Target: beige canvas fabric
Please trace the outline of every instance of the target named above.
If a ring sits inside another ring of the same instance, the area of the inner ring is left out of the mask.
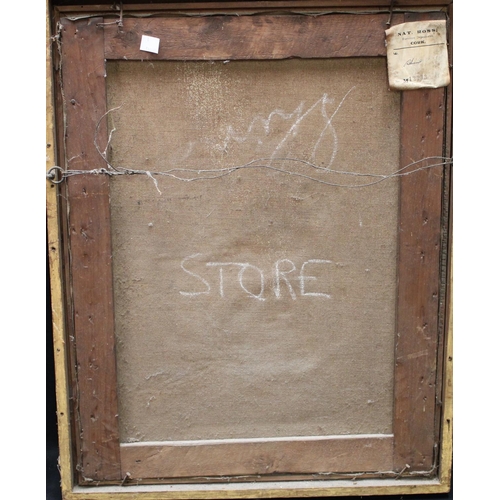
[[[108,108],[121,107],[109,114],[113,166],[171,173],[167,176],[135,175],[113,177],[111,195],[117,351],[121,437],[123,442],[379,433],[391,432],[395,323],[398,187],[396,178],[368,187],[336,187],[331,184],[358,185],[377,181],[381,178],[333,174],[333,170],[385,175],[399,169],[399,94],[388,89],[385,59],[373,59],[218,62],[107,63]]]

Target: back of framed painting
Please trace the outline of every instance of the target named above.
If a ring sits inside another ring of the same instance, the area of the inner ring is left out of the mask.
[[[57,7],[56,102],[60,163],[52,189],[61,196],[48,199],[60,251],[52,269],[61,286],[64,381],[59,397],[69,435],[62,451],[66,498],[88,498],[93,494],[156,494],[155,498],[242,496],[308,496],[446,491],[449,487],[451,447],[447,401],[450,377],[445,356],[448,351],[450,154],[448,87],[398,91],[389,87],[384,36],[388,14],[375,11],[336,12],[334,2],[308,10],[297,2],[258,9],[224,2],[201,6],[195,3],[161,7],[153,13],[138,5],[125,6],[114,15],[101,6],[87,9],[87,15],[74,16],[70,7]],[[429,12],[404,11],[391,11],[391,24],[414,23],[419,26],[446,19],[446,5]]]

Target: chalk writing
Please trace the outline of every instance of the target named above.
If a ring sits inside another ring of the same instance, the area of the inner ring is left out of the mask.
[[[295,271],[296,267],[292,261],[288,259],[281,259],[276,261],[274,265],[274,283],[273,287],[276,298],[281,298],[281,282],[283,281],[286,285],[291,296],[293,300],[296,300],[296,295],[290,282],[286,275]],[[289,265],[289,269],[287,271],[283,270],[281,266],[285,263]]]
[[[315,102],[310,106],[306,108],[306,101],[301,101],[291,113],[278,108],[273,110],[265,116],[260,114],[253,118],[245,130],[239,130],[232,124],[227,126],[224,139],[220,142],[213,145],[214,150],[227,153],[232,143],[242,144],[253,139],[259,145],[265,147],[264,154],[269,155],[269,160],[273,160],[283,153],[286,145],[304,129],[309,126],[303,124],[305,119],[316,112],[320,114],[323,120],[323,124],[317,131],[317,137],[311,145],[309,161],[313,163],[317,161],[318,152],[321,148],[322,155],[326,155],[326,165],[322,168],[330,168],[335,160],[338,148],[338,136],[332,121],[344,103],[347,97],[356,87],[352,87],[339,101],[325,93]],[[183,153],[177,152],[175,158],[178,162],[187,160],[194,151],[194,142],[189,142],[186,149]],[[287,124],[283,136],[270,138],[271,134],[277,127],[277,119]],[[293,156],[293,150],[286,153]],[[205,137],[204,142],[211,142]]]
[[[328,260],[316,259],[310,259],[302,264],[301,269],[299,276],[300,287],[301,295],[306,296],[323,297],[330,298],[329,294],[318,292],[305,292],[305,285],[306,281],[314,281],[318,279],[314,276],[307,275],[309,276],[304,275],[305,266],[311,264],[328,264],[333,262]]]
[[[441,156],[430,156],[413,161],[394,171],[386,174],[370,172],[337,170],[331,168],[337,149],[336,134],[332,121],[349,94],[356,87],[351,87],[329,117],[326,110],[326,104],[334,102],[326,94],[307,110],[303,112],[303,102],[291,113],[287,114],[276,109],[265,119],[259,116],[253,120],[247,131],[251,131],[255,123],[262,122],[266,133],[271,130],[270,123],[273,116],[280,116],[284,119],[296,119],[277,146],[270,146],[271,156],[255,158],[245,163],[223,167],[207,166],[206,168],[184,167],[178,166],[160,171],[155,171],[112,165],[107,158],[114,128],[109,135],[108,143],[102,151],[95,140],[94,144],[99,154],[106,163],[108,168],[100,168],[80,170],[76,169],[65,169],[57,166],[50,168],[46,175],[47,179],[54,184],[59,184],[69,177],[77,175],[104,175],[112,177],[126,175],[146,175],[152,179],[157,190],[161,194],[156,177],[162,176],[185,182],[219,179],[245,169],[265,169],[333,187],[354,189],[372,186],[388,180],[405,176],[427,169],[444,167],[453,163],[453,158]],[[326,122],[320,133],[310,156],[315,162],[293,156],[293,151],[283,158],[275,155],[287,140],[298,133],[298,125],[302,122],[303,117],[321,104],[321,116]],[[318,172],[344,176],[351,176],[359,179],[372,178],[367,182],[343,183],[328,180],[294,170],[294,166],[306,167],[310,172]],[[328,130],[333,138],[333,145],[328,166],[317,164],[316,153]],[[172,162],[179,163],[194,156],[197,143],[189,140],[182,156],[175,154]],[[215,145],[214,149],[224,150],[232,139],[240,143],[247,140],[247,136],[238,136],[230,125],[223,146]],[[95,137],[97,137],[101,123],[108,114],[121,108],[117,107],[109,110],[99,119],[96,126]],[[422,61],[414,58],[406,61],[405,67],[419,66]],[[412,77],[405,77],[403,82],[410,83],[415,79],[427,78],[426,73]],[[207,157],[205,150],[201,156]]]
[[[320,266],[332,264],[332,260],[318,259],[309,259],[303,262],[297,276],[297,268],[291,259],[279,259],[273,264],[270,281],[275,299],[280,299],[286,295],[293,300],[297,300],[297,294],[301,297],[314,297],[331,298],[331,294],[315,289],[312,283],[317,280],[322,271]],[[211,261],[205,263],[205,268],[218,268],[217,293],[221,298],[227,297],[227,289],[226,282],[227,274],[224,270],[231,267],[239,269],[236,280],[240,288],[248,297],[262,301],[267,300],[264,296],[266,285],[265,273],[261,268],[247,262],[231,262]],[[202,256],[200,252],[184,258],[180,265],[183,271],[196,280],[197,286],[193,280],[193,291],[180,291],[181,296],[192,297],[212,294],[212,288],[207,276],[201,277],[202,269],[201,262],[194,260]],[[257,277],[258,289],[251,291],[247,280],[251,279],[253,286],[255,283],[255,277]],[[292,281],[299,281],[298,292],[295,291]],[[195,266],[197,273],[190,269]],[[189,269],[185,266],[190,260]]]
[[[219,292],[221,297],[224,297],[223,272],[223,267],[228,266],[236,266],[240,268],[238,274],[238,281],[242,289],[250,296],[259,300],[265,300],[262,296],[264,292],[264,275],[261,269],[255,266],[248,263],[228,262],[209,262],[205,265],[208,267],[214,266],[219,267]],[[258,294],[254,294],[245,286],[244,279],[244,274],[247,269],[252,269],[258,272],[260,277],[260,290]]]
[[[206,290],[202,291],[190,292],[184,292],[180,291],[181,295],[190,296],[194,296],[206,294],[209,294],[211,288],[208,282],[204,279],[195,273],[185,268],[185,261],[198,257],[202,254],[194,254],[187,257],[181,262],[181,268],[188,274],[192,276],[202,282],[206,286]]]

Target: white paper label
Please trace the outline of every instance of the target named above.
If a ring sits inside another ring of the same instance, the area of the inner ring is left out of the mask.
[[[405,90],[423,88],[435,88],[447,86],[450,82],[446,33],[446,21],[425,21],[405,23],[393,26],[386,31],[388,75],[390,87],[396,90]]]
[[[142,35],[140,50],[143,51],[154,53],[158,54],[159,50],[159,47],[160,39],[158,38],[145,35]]]

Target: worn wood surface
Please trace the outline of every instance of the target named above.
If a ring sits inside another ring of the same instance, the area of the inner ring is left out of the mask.
[[[377,0],[269,0],[251,1],[231,1],[227,2],[215,1],[203,1],[160,3],[154,3],[154,10],[173,10],[182,11],[223,9],[228,10],[264,10],[287,9],[300,9],[304,10],[336,8],[348,9],[369,8],[384,11],[389,11],[390,0],[385,2]],[[78,10],[106,12],[110,10],[110,4],[83,5],[75,0],[61,1],[57,2],[60,12],[74,12]],[[399,0],[395,3],[394,10],[396,11],[402,8],[416,8],[443,7],[451,4],[453,0],[426,0],[422,2],[418,0]],[[138,2],[124,2],[124,12],[150,9],[152,5],[147,2],[142,3]]]
[[[71,246],[70,267],[73,305],[74,339],[76,350],[78,407],[76,411],[81,438],[81,449],[77,455],[81,477],[96,480],[120,478],[116,384],[116,371],[114,357],[114,327],[108,178],[104,176],[82,175],[68,179],[67,192],[69,203],[69,242]],[[102,31],[95,28],[100,18],[76,22],[62,21],[63,86],[65,101],[67,168],[87,170],[106,166],[94,145],[96,125],[106,109]],[[107,139],[106,127],[102,127],[97,135],[97,142],[105,147]]]
[[[263,483],[237,484],[206,484],[143,486],[132,484],[125,487],[119,486],[88,488],[78,487],[63,500],[120,500],[138,499],[142,500],[193,499],[209,499],[268,498],[308,498],[352,496],[357,498],[375,495],[422,495],[443,493],[447,491],[437,480],[414,479],[410,480],[400,479],[387,479],[383,480],[369,480],[355,481],[351,480],[291,481],[282,482],[278,481],[271,481]]]
[[[50,182],[46,182],[46,202],[47,234],[50,292],[50,301],[52,320],[52,326],[57,412],[58,445],[59,449],[59,464],[61,468],[61,490],[65,493],[71,490],[72,482],[72,471],[73,470],[71,440],[70,402],[69,399],[70,391],[67,364],[67,333],[65,329],[64,312],[64,296],[63,285],[61,235],[61,207],[58,201],[60,192],[57,186]],[[47,0],[46,5],[46,146],[46,172],[57,164],[56,126],[55,122],[53,62],[53,55],[52,50],[50,12]]]
[[[451,486],[452,453],[452,322],[452,248],[452,164],[444,169],[442,197],[441,271],[441,280],[437,362],[435,435],[438,445],[435,453],[435,460],[439,465],[439,473],[443,482]],[[453,4],[449,4],[446,17],[443,12],[411,13],[405,13],[405,21],[412,21],[415,15],[428,19],[446,19],[450,78],[450,83],[444,90],[445,108],[443,156],[453,158],[452,144],[453,130],[452,123],[453,93]],[[441,452],[438,458],[437,449]]]
[[[242,440],[229,440],[196,442],[160,443],[143,443],[121,444],[123,474],[130,474],[130,478],[238,475],[289,473],[316,473],[386,470],[392,469],[392,453],[393,439],[392,435],[379,435],[375,436],[352,436],[313,438]]]
[[[442,401],[442,414],[440,420],[441,427],[440,432],[440,481],[451,489],[453,452],[453,235],[453,205],[452,176],[450,168],[449,222],[448,257],[448,267],[446,305],[446,322],[443,359],[443,384],[441,397]],[[448,24],[449,56],[451,83],[446,90],[447,95],[446,112],[446,156],[453,157],[452,133],[453,85],[453,3],[448,10],[449,20]]]
[[[395,445],[395,469],[402,469],[409,465],[411,470],[431,470],[433,462],[435,437],[434,426],[436,395],[436,362],[438,331],[438,318],[441,221],[441,195],[443,175],[441,168],[429,168],[401,178],[400,191],[401,206],[399,244],[398,317],[396,348],[395,383],[396,387],[394,421]],[[402,97],[401,165],[406,165],[414,161],[431,156],[441,156],[443,150],[444,90],[440,89],[406,91]]]
[[[61,249],[60,271],[61,275],[62,308],[60,312],[63,323],[60,328],[63,342],[66,363],[69,405],[67,416],[70,423],[70,440],[72,444],[70,459],[72,464],[77,464],[76,449],[80,449],[80,433],[75,424],[76,392],[77,382],[74,342],[72,342],[74,328],[72,312],[71,285],[68,250],[70,246],[69,241],[68,223],[67,186],[65,182],[53,187],[57,194],[59,234],[60,238],[58,242]],[[54,96],[55,117],[55,143],[57,160],[54,164],[63,167],[66,161],[65,147],[64,102],[64,96],[62,90],[61,51],[58,20],[55,15],[51,20],[54,33],[54,37],[47,42],[52,45],[52,67],[54,79],[54,89],[57,89]],[[73,465],[71,470],[75,470]]]
[[[435,463],[438,437],[435,432],[438,388],[437,360],[440,333],[439,312],[441,287],[442,215],[442,200],[444,173],[442,166],[418,171],[400,179],[400,215],[397,329],[396,348],[394,422],[395,446],[394,465],[396,470],[432,471]],[[445,151],[445,105],[446,89],[440,88],[402,92],[401,166],[430,157],[436,157],[418,165],[423,166],[438,162]],[[405,22],[443,18],[443,13],[429,14],[410,14],[405,16]]]
[[[280,59],[293,57],[308,58],[371,56],[382,56],[386,53],[384,32],[387,15],[382,14],[374,15],[356,16],[339,14],[315,17],[298,15],[282,16],[261,15],[243,16],[176,17],[166,18],[129,18],[123,20],[123,30],[119,30],[116,25],[109,25],[104,28],[105,36],[105,59],[148,60],[215,60],[238,59]],[[160,38],[159,55],[139,50],[142,35]]]
[[[444,376],[442,400],[442,413],[441,424],[440,447],[440,480],[451,488],[452,475],[453,445],[453,273],[452,252],[450,252],[450,258],[451,266],[449,280],[450,293],[448,294],[447,329],[446,343],[444,353]]]

